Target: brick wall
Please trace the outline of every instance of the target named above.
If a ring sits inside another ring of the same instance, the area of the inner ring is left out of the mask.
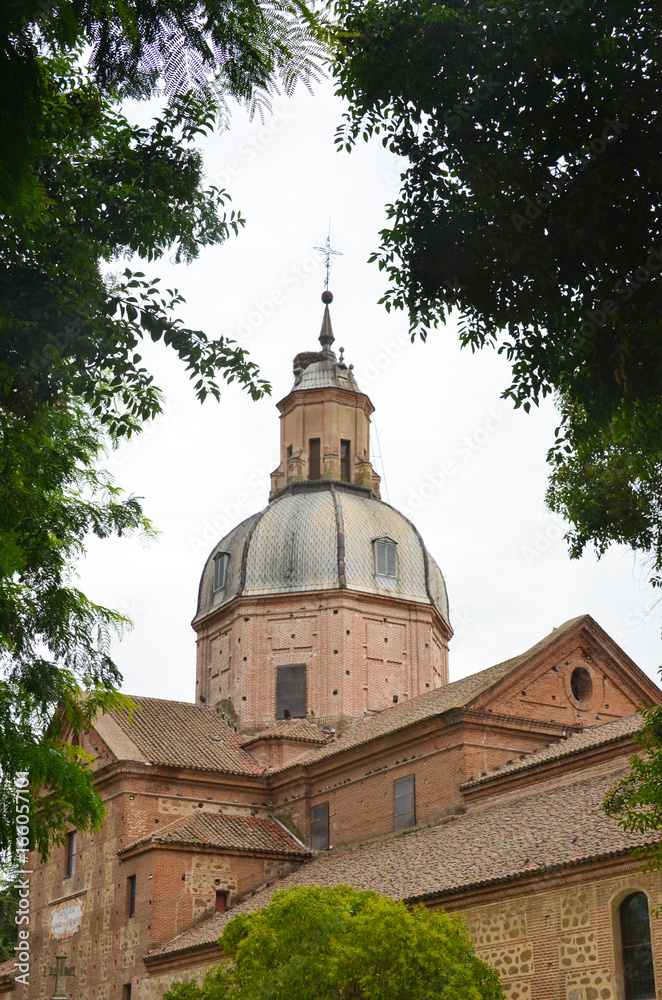
[[[246,732],[275,722],[276,688],[276,666],[306,663],[308,716],[311,720],[336,726],[363,719],[366,712],[383,710],[393,704],[394,695],[404,701],[448,682],[448,631],[432,606],[359,595],[348,591],[335,593],[331,601],[327,593],[243,599],[206,617],[198,626],[198,648],[196,694],[204,696],[208,704],[221,707]]]

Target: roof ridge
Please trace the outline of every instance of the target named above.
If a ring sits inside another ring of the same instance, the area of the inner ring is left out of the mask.
[[[492,771],[467,780],[460,785],[460,789],[471,788],[481,785],[486,785],[505,775],[524,771],[551,760],[572,756],[595,747],[603,746],[624,738],[638,731],[643,723],[643,718],[638,711],[630,715],[611,720],[579,730],[572,730],[568,736],[555,740],[524,755],[518,759],[495,767]],[[608,726],[615,730],[614,735],[602,732]],[[606,735],[604,739],[599,738]]]

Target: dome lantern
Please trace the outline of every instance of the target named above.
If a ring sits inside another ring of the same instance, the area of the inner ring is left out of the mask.
[[[366,487],[379,498],[379,478],[370,461],[370,417],[374,409],[367,395],[360,391],[351,367],[346,366],[343,355],[339,360],[331,348],[334,340],[329,308],[334,295],[326,289],[322,296],[325,307],[319,339],[322,350],[317,352],[310,351],[298,353],[293,361],[294,384],[290,393],[277,404],[281,417],[280,464],[271,475],[271,500],[292,483],[323,480],[346,482]]]

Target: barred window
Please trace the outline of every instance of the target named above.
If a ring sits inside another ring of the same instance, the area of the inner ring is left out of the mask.
[[[623,975],[625,988],[625,1000],[654,1000],[656,995],[649,915],[648,900],[645,892],[635,892],[624,899],[619,908],[621,935]]]
[[[66,878],[71,878],[75,874],[76,866],[77,838],[77,832],[76,830],[68,832],[67,839]]]
[[[218,553],[214,558],[214,591],[221,589],[226,585],[227,573],[230,555],[226,553]]]
[[[393,780],[394,831],[406,829],[415,825],[415,774]]]
[[[395,577],[397,574],[397,558],[396,543],[390,539],[385,538],[374,540],[375,573],[379,576]]]
[[[311,825],[311,847],[315,850],[328,850],[329,846],[329,801],[311,807],[310,817]]]
[[[276,718],[305,718],[307,714],[307,687],[306,668],[305,664],[277,666],[276,683]]]

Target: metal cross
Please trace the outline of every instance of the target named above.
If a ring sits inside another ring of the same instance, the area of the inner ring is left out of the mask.
[[[52,1000],[68,1000],[66,989],[66,977],[71,976],[77,976],[76,966],[66,966],[66,960],[67,956],[56,956],[56,966],[47,966],[44,970],[44,976],[49,976],[53,975],[56,977],[55,990]]]
[[[342,252],[338,251],[332,246],[330,238],[330,227],[324,246],[316,246],[313,249],[323,255],[325,263],[326,274],[325,283],[325,289],[328,290],[330,272],[333,261],[333,257],[342,255]]]

